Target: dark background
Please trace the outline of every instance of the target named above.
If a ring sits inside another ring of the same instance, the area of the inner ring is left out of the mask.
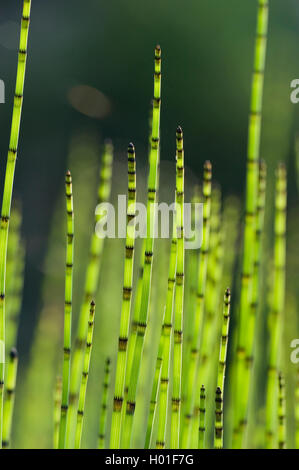
[[[149,109],[153,88],[153,54],[156,43],[161,44],[163,57],[162,72],[161,161],[173,160],[175,129],[179,123],[184,129],[187,173],[193,178],[201,176],[203,161],[212,160],[214,177],[220,183],[224,193],[243,196],[245,183],[247,135],[257,4],[256,0],[128,0],[124,1],[78,0],[33,0],[21,132],[15,180],[14,197],[22,201],[24,220],[22,230],[26,246],[25,286],[19,346],[24,358],[29,351],[42,304],[43,269],[54,212],[63,190],[64,173],[67,168],[70,142],[74,136],[85,132],[97,135],[100,143],[107,137],[113,138],[117,159],[120,164],[129,141],[135,144],[139,161],[146,165],[147,158]],[[269,177],[268,191],[270,200],[273,194],[274,169],[279,160],[285,161],[289,169],[289,209],[295,206],[298,196],[295,184],[294,137],[299,125],[298,108],[290,102],[290,82],[299,76],[299,3],[295,0],[270,0],[269,38],[266,71],[261,155],[267,161]],[[3,185],[13,102],[22,0],[0,0],[0,79],[4,80],[6,88],[6,103],[0,106],[0,192]],[[297,222],[295,208],[289,221],[296,232]],[[86,156],[83,150],[75,155],[83,167]]]

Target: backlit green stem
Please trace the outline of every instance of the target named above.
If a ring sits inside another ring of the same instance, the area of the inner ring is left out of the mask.
[[[85,279],[84,295],[80,311],[75,344],[72,356],[71,377],[70,387],[69,408],[67,424],[67,435],[66,442],[68,448],[72,447],[73,432],[76,416],[76,407],[80,384],[80,379],[82,372],[85,345],[86,339],[88,318],[90,302],[95,296],[98,285],[101,266],[104,243],[104,238],[101,238],[98,233],[94,230],[91,237],[89,251],[89,259]],[[97,204],[99,205],[110,200],[111,189],[112,168],[113,156],[113,147],[110,141],[106,141],[103,152],[100,173]],[[100,211],[96,210],[95,215],[95,224],[99,223],[103,215]]]
[[[153,256],[155,225],[155,203],[157,199],[159,154],[160,132],[161,87],[161,49],[158,45],[155,50],[154,90],[153,109],[152,128],[151,147],[149,159],[148,193],[147,210],[147,235],[145,244],[144,263],[142,286],[142,293],[140,309],[137,326],[137,333],[129,387],[124,425],[125,433],[123,446],[128,449],[131,444],[132,429],[136,403],[136,396],[140,370],[141,361],[143,353],[144,341],[148,320],[151,290]]]
[[[78,407],[77,414],[77,421],[75,437],[75,449],[79,449],[81,446],[81,439],[82,435],[84,414],[86,395],[90,365],[90,361],[92,348],[93,335],[94,327],[95,305],[94,301],[92,301],[90,307],[90,312],[88,322],[88,326],[87,339],[85,351],[81,383],[80,387]]]
[[[22,111],[23,97],[26,66],[28,37],[30,20],[31,0],[24,0],[21,24],[20,41],[19,45],[17,75],[12,118],[11,131],[7,161],[4,185],[0,226],[0,349],[5,349],[5,293],[6,271],[7,252],[9,225],[14,179],[15,167],[16,163]],[[4,381],[5,367],[4,362],[0,362],[0,448],[2,444],[3,416],[3,401]]]
[[[226,362],[229,333],[230,313],[230,289],[227,287],[224,298],[223,315],[223,320],[221,337],[219,358],[218,377],[217,383],[218,387],[222,390],[222,396],[224,396],[225,373],[226,369]]]
[[[65,183],[66,189],[66,205],[67,227],[66,265],[65,278],[65,299],[64,322],[64,337],[63,360],[62,390],[61,413],[59,435],[59,448],[61,449],[65,448],[66,431],[67,417],[69,401],[69,390],[71,361],[71,341],[72,319],[72,302],[73,280],[73,269],[74,247],[74,215],[73,204],[72,181],[71,173],[68,171],[66,175],[66,179]]]
[[[3,439],[2,443],[3,449],[10,447],[11,434],[13,414],[14,409],[15,393],[16,381],[17,377],[18,355],[16,349],[12,348],[10,352],[7,373],[5,396],[3,415]]]
[[[53,424],[53,447],[54,449],[58,449],[59,441],[59,434],[60,422],[61,410],[62,388],[62,380],[61,376],[57,376],[55,385],[54,394],[54,403]]]
[[[125,254],[123,293],[123,297],[121,313],[116,372],[116,377],[113,406],[112,420],[111,439],[110,444],[111,448],[120,448],[122,417],[122,410],[124,399],[126,370],[128,357],[128,339],[130,323],[130,316],[132,300],[133,276],[134,253],[135,239],[135,223],[134,219],[136,214],[136,171],[135,150],[133,144],[130,144],[128,148],[128,195],[127,218],[127,228]]]
[[[184,301],[184,266],[185,262],[184,235],[184,156],[183,133],[181,127],[178,127],[176,134],[176,201],[177,257],[176,282],[175,304],[174,335],[173,378],[172,403],[171,432],[171,437],[170,444],[172,449],[178,449],[180,446],[180,433],[182,389],[181,383],[182,365],[183,339],[183,323]]]
[[[107,434],[107,408],[109,391],[110,383],[110,360],[111,359],[107,358],[105,368],[104,382],[103,385],[102,396],[100,416],[99,426],[98,443],[98,449],[105,449],[105,445]]]
[[[184,408],[184,417],[182,435],[182,448],[189,448],[191,429],[191,419],[193,411],[196,388],[194,385],[196,384],[199,361],[199,353],[204,312],[204,306],[206,283],[207,273],[208,257],[210,230],[210,224],[212,176],[212,164],[207,160],[204,165],[203,188],[203,217],[202,242],[199,254],[198,279],[195,313],[193,334],[191,346],[191,354],[189,360],[189,367],[188,380],[186,393],[186,404]]]
[[[217,449],[222,449],[223,447],[223,405],[222,392],[220,387],[217,387],[216,391],[215,406],[215,429],[214,448]]]
[[[286,447],[286,405],[285,388],[285,384],[283,375],[280,373],[278,377],[278,448],[281,449],[285,449]]]
[[[268,375],[267,391],[266,414],[266,442],[267,448],[273,448],[277,442],[276,437],[277,403],[277,377],[280,357],[281,345],[281,332],[283,325],[283,321],[285,302],[285,271],[286,249],[286,208],[287,200],[286,193],[287,189],[286,170],[284,165],[280,164],[277,170],[276,177],[275,217],[275,225],[274,229],[275,233],[274,260],[274,275],[272,297],[271,307],[268,320],[269,342],[269,352]]]
[[[205,441],[205,423],[206,407],[205,402],[206,404],[206,394],[204,385],[202,385],[200,393],[200,406],[199,425],[198,444],[198,448],[200,449],[204,449]]]
[[[243,397],[244,377],[247,336],[248,321],[250,314],[252,287],[252,281],[254,266],[254,252],[253,247],[255,243],[257,199],[258,195],[258,178],[259,168],[262,112],[263,95],[268,23],[268,0],[258,0],[258,8],[254,68],[252,80],[251,105],[250,110],[248,136],[247,165],[246,198],[245,226],[244,231],[243,261],[241,283],[240,314],[240,321],[237,350],[237,378],[236,387],[237,393],[236,412],[234,418],[235,436],[238,436],[234,444],[235,448],[241,446],[246,416],[246,409],[241,401]]]

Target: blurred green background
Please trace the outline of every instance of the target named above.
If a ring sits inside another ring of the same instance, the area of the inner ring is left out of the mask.
[[[44,280],[53,284],[52,289],[47,289],[48,299],[57,296],[59,308],[63,303],[63,264],[64,256],[63,195],[64,173],[69,165],[74,173],[76,201],[78,240],[77,253],[80,264],[77,275],[77,287],[82,284],[95,200],[98,163],[97,150],[106,136],[113,139],[116,155],[115,183],[117,192],[126,185],[125,152],[129,140],[135,143],[139,167],[144,169],[147,159],[149,107],[152,95],[153,59],[154,46],[159,42],[163,53],[162,76],[161,157],[165,187],[173,185],[172,173],[168,171],[167,161],[173,161],[175,148],[175,130],[178,123],[184,128],[187,177],[192,182],[200,177],[204,160],[211,159],[215,179],[220,183],[224,194],[243,195],[245,182],[247,131],[257,5],[256,0],[189,0],[183,3],[177,0],[127,1],[74,0],[70,2],[33,0],[23,114],[14,195],[22,201],[24,219],[22,231],[26,246],[25,286],[19,343],[22,364],[26,364],[42,309],[46,306]],[[295,0],[270,0],[270,17],[268,51],[265,84],[263,129],[261,154],[268,164],[270,202],[272,198],[274,170],[278,160],[286,160],[289,170],[289,223],[292,228],[290,246],[296,247],[298,211],[294,158],[294,136],[299,124],[297,107],[290,102],[290,81],[299,77],[299,3]],[[0,77],[6,84],[6,104],[0,105],[0,186],[2,191],[10,127],[17,60],[19,29],[22,2],[18,0],[2,0],[0,8]],[[116,257],[106,276],[121,276],[122,264]],[[57,227],[56,253],[49,255],[50,235]],[[299,267],[299,261],[289,254],[293,268]],[[56,318],[58,308],[50,319],[60,325],[62,318]],[[107,303],[112,313],[116,310],[108,298]],[[80,303],[80,290],[75,302]]]

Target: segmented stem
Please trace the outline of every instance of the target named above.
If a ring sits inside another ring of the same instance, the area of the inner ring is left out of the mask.
[[[165,315],[165,310],[164,312],[163,319],[157,357],[153,383],[150,401],[149,413],[147,425],[147,429],[145,443],[145,448],[151,448],[152,444],[153,429],[154,425],[160,388],[161,373],[163,360],[163,348],[164,344],[163,331]]]
[[[53,447],[54,449],[58,449],[59,441],[59,434],[60,422],[61,410],[62,388],[62,377],[57,375],[56,380],[54,392],[54,403],[53,424]]]
[[[283,323],[283,318],[285,298],[285,271],[286,249],[286,216],[287,192],[286,170],[284,165],[280,164],[277,170],[276,177],[275,217],[274,275],[271,309],[268,320],[269,336],[269,357],[266,412],[266,440],[267,448],[272,448],[275,444],[276,440],[275,431],[276,433],[277,407],[277,377],[281,346],[281,331]]]
[[[12,118],[11,131],[5,176],[0,227],[0,348],[5,350],[5,292],[6,270],[9,224],[10,217],[14,178],[15,167],[16,163],[20,128],[22,109],[27,53],[27,48],[30,18],[31,0],[24,0],[22,17],[18,58],[18,62],[16,84]],[[2,444],[3,416],[3,398],[5,367],[4,363],[0,362],[0,448]]]
[[[222,392],[220,387],[217,387],[216,391],[215,406],[215,429],[214,448],[217,449],[222,449],[223,447],[223,405]]]
[[[264,227],[265,204],[266,194],[266,165],[264,161],[261,161],[259,167],[259,174],[258,197],[256,217],[256,229],[254,251],[254,265],[252,285],[252,291],[250,313],[248,321],[247,334],[248,336],[245,361],[244,382],[243,392],[244,394],[243,399],[244,407],[246,411],[244,423],[245,432],[243,437],[245,440],[245,447],[248,436],[248,428],[247,421],[253,417],[253,413],[249,413],[249,409],[251,397],[252,388],[251,384],[253,371],[254,353],[256,330],[256,320],[260,294],[260,277],[262,253],[262,238]]]
[[[7,373],[5,396],[3,415],[3,438],[2,443],[3,449],[10,447],[11,434],[13,414],[14,409],[15,395],[15,391],[17,375],[18,359],[18,354],[16,349],[12,348],[10,352]]]
[[[132,298],[133,276],[134,253],[135,237],[135,223],[134,219],[136,214],[136,169],[135,150],[133,144],[130,144],[128,148],[128,195],[127,218],[127,229],[125,255],[124,272],[123,297],[120,324],[120,330],[118,346],[118,352],[116,370],[116,377],[113,407],[112,419],[111,440],[110,444],[111,448],[120,448],[122,413],[122,409],[124,398],[126,370],[128,357],[128,339],[130,323],[130,317]]]
[[[72,319],[72,302],[73,280],[73,269],[74,247],[74,212],[73,205],[72,178],[69,170],[66,174],[65,189],[66,187],[66,204],[67,226],[66,266],[65,277],[65,298],[64,321],[64,336],[63,363],[62,386],[61,416],[60,420],[59,439],[59,448],[61,449],[65,448],[66,433],[67,417],[69,401],[69,391],[71,362],[71,341]]]
[[[281,449],[285,449],[286,447],[286,411],[285,388],[285,382],[282,373],[279,373],[278,380],[278,448]]]
[[[254,250],[251,248],[255,245],[257,199],[258,191],[258,169],[260,154],[260,144],[263,94],[268,24],[268,0],[259,0],[258,5],[257,28],[256,35],[254,68],[252,80],[251,105],[250,111],[248,135],[246,196],[246,205],[242,272],[241,283],[240,314],[240,322],[238,338],[237,355],[237,380],[236,384],[237,394],[237,398],[235,420],[235,433],[238,437],[239,443],[235,442],[235,446],[240,447],[242,440],[246,415],[246,405],[244,408],[244,401],[240,403],[243,397],[244,385],[245,356],[247,343],[248,342],[247,333],[248,320],[250,313],[252,289],[252,281],[254,266]]]
[[[227,288],[224,296],[223,317],[222,330],[221,337],[219,358],[218,377],[217,383],[218,387],[222,390],[222,395],[224,395],[225,372],[226,368],[226,362],[228,342],[229,329],[230,317],[230,299],[231,297],[229,288]]]
[[[198,448],[200,449],[204,449],[205,439],[205,424],[206,404],[205,406],[206,398],[205,388],[203,384],[200,391],[200,408],[199,423],[198,444]]]
[[[174,225],[174,232],[171,244],[171,248],[169,264],[168,278],[166,304],[163,328],[163,356],[160,388],[158,420],[158,428],[156,442],[156,449],[165,449],[166,431],[168,416],[169,377],[170,372],[171,352],[171,343],[173,327],[174,300],[176,276],[177,256],[177,247],[176,228]]]
[[[195,389],[194,384],[196,383],[199,360],[199,352],[203,319],[204,311],[205,292],[206,284],[209,246],[210,228],[211,197],[212,181],[212,164],[207,160],[204,165],[203,184],[203,225],[202,242],[199,253],[198,280],[196,301],[194,323],[194,327],[191,348],[191,353],[189,361],[189,367],[185,412],[182,435],[182,448],[189,448],[191,429],[191,417],[193,412],[195,393]]]
[[[174,347],[173,370],[172,410],[171,425],[171,435],[170,444],[172,449],[179,449],[181,413],[181,396],[182,392],[181,387],[182,362],[183,342],[183,324],[184,302],[184,266],[185,262],[184,243],[184,156],[183,133],[181,127],[178,127],[176,133],[176,201],[177,257],[176,282],[175,308],[174,331]]]
[[[102,255],[104,244],[104,239],[99,237],[95,230],[91,237],[89,251],[89,259],[85,279],[84,296],[81,306],[76,336],[74,351],[72,358],[69,406],[67,425],[67,448],[72,447],[73,433],[72,431],[75,424],[76,414],[76,406],[80,384],[80,379],[82,372],[84,353],[87,331],[87,326],[90,302],[95,296],[98,285],[102,259]],[[112,174],[113,152],[113,147],[110,141],[106,141],[104,147],[101,164],[98,191],[97,205],[110,200]],[[95,211],[95,225],[99,222],[102,216]]]
[[[98,445],[98,449],[105,449],[105,444],[107,432],[107,408],[109,391],[110,383],[110,359],[108,358],[106,359],[105,372],[103,386],[102,395],[101,408],[99,424]]]
[[[153,109],[152,128],[151,147],[149,159],[148,193],[147,210],[147,235],[145,244],[144,263],[142,283],[142,293],[139,316],[137,326],[137,334],[133,359],[128,397],[126,404],[126,411],[124,423],[125,434],[123,444],[125,448],[129,448],[131,443],[132,428],[135,411],[137,386],[138,384],[142,354],[143,354],[144,339],[147,327],[150,300],[154,243],[155,221],[155,203],[157,199],[159,154],[160,132],[161,87],[161,49],[158,45],[155,50],[154,90]]]
[[[82,374],[82,378],[80,387],[78,407],[77,414],[77,421],[75,437],[75,449],[79,449],[81,446],[81,440],[83,427],[83,423],[85,404],[86,394],[90,364],[91,353],[92,349],[93,334],[94,328],[95,303],[93,300],[90,305],[90,312],[88,322],[88,326],[87,339],[85,351],[83,369]]]

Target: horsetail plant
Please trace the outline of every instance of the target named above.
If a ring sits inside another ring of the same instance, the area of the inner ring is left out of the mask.
[[[144,263],[142,282],[142,294],[139,315],[137,325],[137,334],[133,358],[126,410],[124,422],[124,429],[126,429],[123,443],[125,448],[129,448],[131,442],[132,430],[136,401],[136,395],[144,343],[144,339],[148,321],[151,286],[153,257],[154,241],[155,209],[154,205],[157,199],[159,155],[160,131],[161,88],[161,50],[160,46],[156,46],[155,51],[154,84],[153,112],[152,125],[151,146],[149,160],[148,190],[147,211],[147,225],[146,229],[147,233],[145,244]]]
[[[210,226],[211,196],[212,166],[209,160],[204,163],[203,186],[203,218],[202,241],[199,254],[198,280],[196,301],[192,341],[191,346],[191,352],[189,360],[189,370],[187,379],[186,402],[184,413],[184,417],[182,433],[182,448],[188,448],[190,439],[191,429],[191,419],[193,412],[195,391],[193,386],[196,382],[199,362],[199,352],[204,310],[204,301],[206,282],[209,244]]]
[[[10,352],[8,365],[7,372],[4,407],[3,414],[3,438],[2,443],[3,449],[10,447],[11,434],[13,414],[14,408],[15,394],[16,380],[17,376],[18,356],[17,350],[13,347]]]
[[[247,404],[245,423],[247,423],[249,416],[248,414],[250,402],[250,385],[252,382],[252,376],[254,357],[255,336],[256,330],[256,322],[258,302],[260,295],[260,278],[262,250],[262,238],[264,227],[265,204],[266,194],[266,165],[264,161],[261,161],[259,165],[259,172],[258,195],[256,218],[254,253],[254,264],[252,286],[252,291],[250,311],[248,322],[247,333],[248,337],[247,344],[245,361],[244,384],[244,400]],[[245,431],[243,438],[246,444],[248,433]],[[249,429],[247,424],[246,431]]]
[[[223,447],[223,403],[222,392],[220,387],[217,387],[216,391],[215,406],[215,433],[214,448],[217,449],[222,449]]]
[[[260,149],[262,110],[263,93],[267,38],[268,22],[268,0],[258,0],[258,7],[254,68],[252,80],[251,105],[249,121],[248,136],[247,163],[246,204],[243,255],[243,261],[241,281],[240,314],[238,334],[237,357],[236,387],[237,393],[236,399],[235,428],[234,434],[237,438],[234,443],[235,447],[241,447],[246,421],[246,408],[247,404],[244,399],[243,391],[244,383],[243,376],[245,368],[245,360],[247,340],[247,325],[250,312],[252,289],[252,281],[254,265],[254,252],[252,248],[255,242],[255,228],[257,204]]]
[[[181,381],[182,369],[183,335],[184,290],[184,268],[185,260],[184,237],[184,156],[183,131],[179,125],[176,132],[176,218],[177,258],[176,281],[174,329],[173,375],[172,407],[171,426],[171,448],[175,449],[179,448],[181,413],[181,398],[182,388]]]
[[[163,334],[163,346],[162,365],[159,401],[158,416],[158,426],[156,444],[157,449],[165,449],[166,430],[168,415],[169,380],[171,357],[171,343],[173,327],[174,301],[176,276],[177,256],[177,248],[176,227],[174,223],[174,231],[171,243],[167,288],[166,304],[163,328],[162,332]]]
[[[283,373],[279,373],[278,378],[278,448],[281,449],[285,449],[286,447],[286,414],[285,393],[285,385],[284,378],[282,374]]]
[[[281,332],[283,325],[283,318],[285,298],[285,272],[286,250],[286,206],[287,202],[286,193],[287,189],[286,170],[284,165],[280,164],[277,169],[276,178],[275,217],[275,223],[274,270],[274,274],[272,296],[271,307],[268,320],[269,338],[269,351],[268,374],[266,404],[266,442],[267,448],[273,448],[276,438],[277,403],[277,378],[281,345]]]
[[[85,404],[86,394],[88,379],[92,346],[94,326],[95,307],[95,303],[93,300],[90,305],[90,312],[88,322],[88,329],[84,360],[80,389],[79,396],[77,415],[77,420],[75,438],[75,449],[79,449],[81,446],[81,441],[83,426]]]
[[[150,400],[149,413],[147,425],[146,439],[145,442],[145,448],[151,448],[152,446],[153,430],[155,421],[158,399],[160,391],[161,381],[161,374],[163,362],[163,349],[164,343],[163,332],[165,313],[164,311],[163,320],[163,324],[161,329],[161,333],[157,357],[154,377],[151,396]]]
[[[110,359],[108,358],[106,359],[104,379],[102,394],[101,408],[99,424],[98,445],[98,449],[105,449],[105,443],[107,435],[107,410],[108,398],[110,383],[110,377],[111,373],[110,368]]]
[[[206,394],[204,385],[202,385],[200,392],[200,401],[199,418],[199,422],[198,443],[198,448],[200,449],[204,449],[205,443],[205,425],[206,405]]]
[[[53,447],[54,449],[58,449],[59,443],[59,433],[60,423],[61,411],[62,389],[62,377],[57,375],[56,380],[54,392],[54,403],[53,424]]]
[[[80,384],[80,377],[82,370],[84,354],[84,348],[87,331],[87,327],[89,307],[91,301],[95,296],[98,285],[104,244],[104,239],[100,237],[95,231],[91,237],[89,251],[89,259],[85,279],[84,295],[80,311],[79,319],[73,357],[72,359],[69,406],[67,429],[67,448],[72,447],[72,440],[73,436],[72,431],[76,413],[76,405]],[[104,202],[106,202],[110,199],[112,174],[113,148],[111,141],[107,140],[104,145],[99,180],[97,204],[99,205]],[[95,223],[97,226],[102,216],[101,212],[98,214],[96,209],[95,218]]]
[[[225,373],[226,369],[226,362],[228,342],[229,334],[230,312],[230,300],[231,296],[229,287],[227,288],[224,296],[223,317],[222,329],[220,347],[219,359],[218,376],[217,383],[218,387],[222,390],[222,396],[224,396]]]
[[[135,235],[135,223],[134,219],[136,214],[136,169],[135,150],[132,142],[128,148],[128,195],[127,218],[127,228],[125,254],[124,272],[123,295],[120,324],[120,329],[118,347],[118,352],[116,370],[116,377],[112,418],[111,442],[110,444],[112,448],[119,448],[121,436],[122,409],[124,398],[128,343],[128,339],[130,323],[130,316],[132,300],[133,273],[134,257]]]
[[[65,282],[65,299],[64,322],[64,337],[63,360],[62,389],[61,412],[59,435],[59,448],[62,449],[65,447],[66,433],[67,417],[69,402],[69,390],[71,363],[71,341],[72,319],[72,303],[73,281],[74,240],[74,211],[73,204],[72,179],[70,171],[67,171],[65,184],[66,190],[66,205],[67,227],[66,261]]]
[[[18,148],[22,109],[27,53],[27,48],[30,18],[31,4],[31,0],[24,0],[22,17],[18,59],[17,75],[12,118],[11,131],[4,184],[0,228],[0,345],[5,349],[5,292],[6,270],[7,252],[9,225],[14,179],[15,168]],[[4,361],[0,361],[0,448],[2,444],[3,420],[3,400],[4,380],[5,370]]]

